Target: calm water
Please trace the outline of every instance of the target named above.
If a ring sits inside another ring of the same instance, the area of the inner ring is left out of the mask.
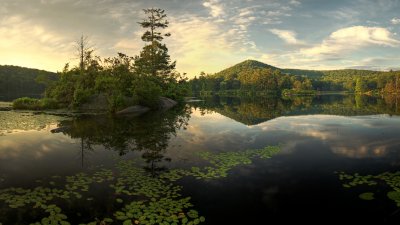
[[[400,220],[400,183],[400,151],[400,106],[394,97],[379,98],[332,95],[310,98],[275,99],[229,98],[210,98],[188,104],[166,112],[149,113],[140,117],[66,117],[28,112],[0,111],[0,224],[27,224],[37,222],[53,214],[46,207],[53,204],[60,208],[72,225],[110,218],[115,222],[106,224],[143,224],[149,220],[153,202],[170,202],[152,207],[164,209],[170,213],[163,219],[172,225],[176,215],[179,225],[185,217],[196,224],[205,216],[205,224],[279,224],[292,221],[314,223],[339,222],[364,222],[378,224],[398,224]],[[124,206],[137,201],[144,201],[142,209],[147,218],[136,216],[118,219],[117,210],[126,214],[129,210]],[[52,189],[66,191],[67,198],[56,194],[47,199],[44,193],[39,199],[45,207],[35,205],[37,193],[48,187],[47,198]],[[177,188],[177,196],[163,189],[169,185]],[[177,200],[190,197],[191,206],[184,206]],[[344,174],[360,174],[359,180],[347,179]],[[367,198],[373,193],[373,200],[362,200],[359,195],[367,192]],[[273,152],[263,149],[268,146],[277,146]],[[199,215],[188,215],[189,210],[196,210]],[[110,175],[98,175],[100,170]],[[261,154],[267,154],[271,158],[263,158]],[[85,181],[88,185],[87,189],[82,186]],[[78,188],[66,187],[68,183]],[[152,188],[155,195],[148,194]]]

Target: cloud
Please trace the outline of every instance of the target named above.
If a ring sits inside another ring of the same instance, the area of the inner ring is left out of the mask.
[[[297,34],[293,31],[287,30],[274,29],[270,29],[269,31],[274,34],[276,35],[287,43],[293,45],[302,44],[304,43],[296,39]]]
[[[300,1],[296,0],[292,0],[288,3],[295,6],[298,6],[302,3]]]
[[[69,54],[73,48],[73,44],[60,34],[56,32],[49,31],[44,26],[36,24],[20,16],[11,16],[9,17],[5,17],[0,22],[0,52],[5,52],[8,54],[0,54],[0,61],[8,64],[21,65],[28,67],[48,69],[55,71],[64,65],[58,61],[61,58],[67,58],[72,54]]]
[[[400,41],[393,38],[394,35],[386,28],[378,27],[353,26],[351,27],[343,28],[331,33],[331,35],[316,46],[309,48],[302,49],[300,52],[306,56],[313,57],[335,58],[335,56],[342,56],[342,54],[359,49],[363,47],[374,45],[390,47],[396,47],[400,45]]]
[[[191,73],[190,75],[194,76],[201,71],[207,70],[207,72],[214,71],[218,71],[222,66],[227,66],[231,64],[230,60],[235,57],[235,52],[238,51],[237,46],[242,44],[242,40],[239,39],[235,40],[235,35],[239,32],[238,30],[222,33],[219,24],[212,22],[205,18],[194,16],[196,15],[186,15],[176,18],[171,18],[169,32],[173,34],[166,41],[173,59],[179,59],[177,65],[178,71]],[[239,56],[236,60],[242,60]]]
[[[400,24],[400,18],[395,17],[391,19],[391,23],[394,25],[396,25]]]
[[[210,15],[213,17],[219,17],[223,15],[224,15],[224,9],[222,5],[223,4],[220,4],[219,0],[206,0],[202,5],[210,10]]]

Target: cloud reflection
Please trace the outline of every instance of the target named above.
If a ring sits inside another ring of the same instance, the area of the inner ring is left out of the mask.
[[[385,157],[397,147],[400,146],[400,140],[396,134],[400,133],[400,118],[387,116],[368,116],[350,117],[326,115],[315,115],[299,116],[281,117],[253,126],[247,126],[233,121],[216,113],[208,114],[203,116],[196,112],[192,115],[192,119],[185,136],[192,137],[186,140],[187,145],[196,146],[200,149],[213,149],[221,151],[228,151],[236,149],[244,149],[252,147],[260,147],[280,143],[284,145],[287,152],[292,152],[291,149],[286,149],[287,145],[291,148],[296,148],[296,144],[303,143],[307,144],[309,141],[318,140],[328,146],[330,151],[337,155],[352,158],[381,157]]]

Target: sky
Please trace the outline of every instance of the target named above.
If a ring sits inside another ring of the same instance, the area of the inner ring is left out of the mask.
[[[254,59],[280,68],[319,69],[337,69],[348,68],[381,70],[400,69],[400,0],[218,0],[39,0],[0,0],[0,65],[16,65],[53,71],[61,71],[65,63],[76,64],[74,43],[84,33],[95,47],[97,55],[104,57],[116,56],[118,52],[133,56],[137,55],[144,45],[140,38],[144,31],[138,23],[145,17],[142,9],[151,7],[165,9],[170,23],[168,31],[173,35],[165,40],[172,59],[177,61],[177,70],[182,73],[187,73],[189,77],[194,77],[201,72],[214,73],[247,59]]]

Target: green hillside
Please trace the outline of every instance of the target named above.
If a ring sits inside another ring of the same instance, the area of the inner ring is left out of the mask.
[[[18,66],[0,65],[0,98],[3,100],[13,100],[13,99],[25,96],[34,97],[39,97],[44,93],[45,89],[45,82],[49,80],[56,80],[58,76],[56,73],[35,69],[20,67]]]
[[[193,93],[204,93],[208,94],[223,93],[235,93],[254,92],[275,93],[285,90],[289,90],[285,93],[310,94],[316,91],[343,91],[363,93],[370,92],[400,93],[400,85],[396,85],[400,82],[400,71],[394,71],[387,72],[381,71],[348,69],[336,70],[319,70],[285,69],[278,68],[255,60],[247,60],[214,74],[208,75],[202,75],[198,78],[192,79],[191,84]]]
[[[247,60],[233,66],[223,70],[215,74],[214,75],[214,76],[219,78],[223,78],[226,80],[234,79],[238,78],[239,74],[243,72],[255,69],[263,69],[267,68],[275,70],[280,68],[278,68],[270,65],[254,60]]]
[[[254,60],[246,60],[233,66],[223,70],[213,75],[216,77],[222,77],[226,80],[233,79],[237,78],[240,73],[246,71],[257,69],[263,69],[268,68],[274,70],[279,70],[282,74],[286,74],[300,76],[305,76],[311,78],[317,78],[330,77],[328,78],[337,77],[345,77],[352,78],[360,76],[364,76],[365,77],[378,74],[383,72],[378,71],[366,70],[347,69],[335,70],[310,70],[296,69],[280,68]]]

